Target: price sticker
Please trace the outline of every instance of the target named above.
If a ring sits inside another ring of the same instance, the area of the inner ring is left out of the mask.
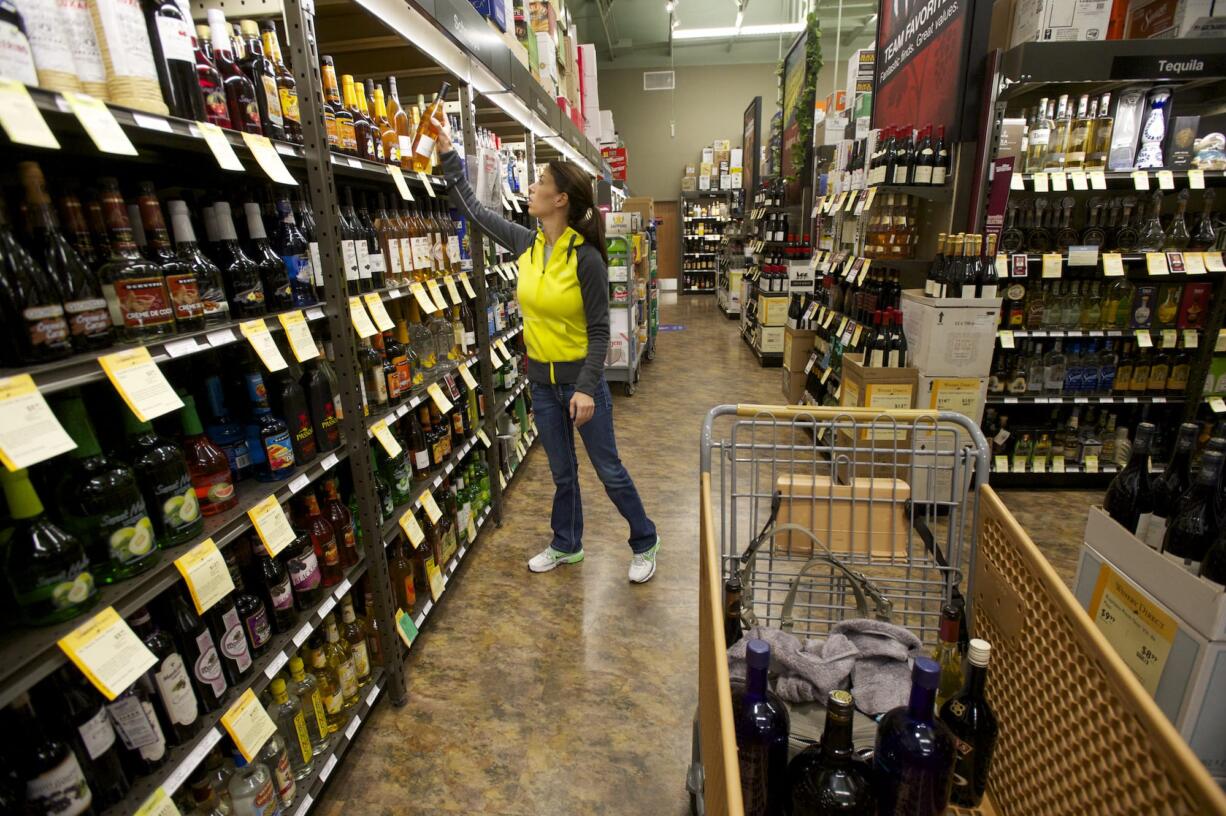
[[[1015,341],[1014,332],[1011,330],[1002,330],[998,332],[998,335],[1002,349],[1011,349],[1015,348]]]
[[[415,511],[411,508],[403,513],[399,520],[399,525],[406,536],[414,548],[418,547],[425,539],[425,535],[416,517]]]
[[[239,327],[241,332],[247,339],[267,369],[271,372],[275,372],[285,369],[288,365],[272,337],[263,319],[256,319],[241,323]]]
[[[1224,401],[1222,397],[1215,396],[1209,398],[1208,402],[1211,409],[1214,413],[1222,413],[1226,412],[1226,401]]]
[[[109,606],[57,642],[60,648],[97,689],[109,700],[113,700],[156,663],[157,659],[114,609]]]
[[[453,407],[451,402],[443,392],[438,383],[432,383],[427,387],[427,391],[434,403],[442,414],[446,415]]]
[[[432,279],[426,282],[428,290],[433,300],[440,310],[446,308],[447,302],[437,280]]]
[[[306,318],[302,312],[298,310],[280,313],[278,318],[289,342],[290,348],[299,363],[318,357],[318,348],[310,331]]]
[[[1069,173],[1074,191],[1084,191],[1088,189],[1087,176],[1085,171],[1078,170],[1074,170]]]
[[[855,347],[859,344],[863,329],[863,325],[857,324],[853,333],[850,346]]]
[[[276,731],[276,726],[252,689],[248,688],[221,718],[221,723],[244,758],[249,762],[253,761],[266,742]]]
[[[393,165],[387,165],[387,171],[392,178],[397,189],[403,200],[410,201],[415,200],[405,180],[400,167]]]
[[[1091,188],[1095,190],[1106,190],[1106,178],[1103,170],[1092,170],[1088,173]]]
[[[1199,332],[1195,329],[1185,329],[1183,332],[1183,343],[1185,349],[1195,349],[1198,347],[1199,337]]]
[[[1207,270],[1213,272],[1226,272],[1226,262],[1223,261],[1223,252],[1203,252],[1204,264]]]
[[[1101,258],[1105,277],[1120,277],[1124,275],[1124,270],[1122,256],[1120,253],[1102,253]]]
[[[462,297],[456,284],[455,279],[450,275],[446,275],[443,279],[449,297],[454,305],[460,305]]]
[[[439,307],[435,303],[429,294],[419,281],[410,284],[410,290],[420,307],[424,309],[427,313],[433,313],[439,311]]]
[[[1178,336],[1177,330],[1173,329],[1163,329],[1161,332],[1161,348],[1174,348],[1177,346]]]
[[[106,153],[131,156],[137,156],[137,151],[117,121],[105,102],[89,95],[64,91],[63,96],[69,107],[99,150]]]
[[[994,458],[994,470],[998,472],[1007,473],[1009,469],[1009,460],[1007,455],[996,455]]]
[[[1159,185],[1159,189],[1164,190],[1173,190],[1175,187],[1173,172],[1169,170],[1159,170],[1156,174]]]
[[[134,816],[183,816],[163,787],[158,787],[150,797],[134,812]]]
[[[1093,454],[1087,454],[1083,460],[1083,470],[1087,473],[1095,473],[1099,472],[1099,467],[1098,456]]]
[[[466,363],[460,363],[458,367],[459,371],[464,382],[468,388],[473,389],[479,388],[477,381]]]
[[[208,538],[174,561],[187,586],[198,614],[202,615],[216,603],[235,589],[233,581],[224,559],[212,538]]]
[[[411,647],[412,643],[416,637],[419,631],[413,620],[411,615],[407,614],[403,609],[397,608],[395,615],[396,632],[407,647]]]
[[[436,197],[430,177],[426,175],[423,171],[417,171],[417,176],[418,178],[425,188],[430,198],[434,198]]]
[[[402,447],[391,431],[386,420],[380,420],[371,427],[371,431],[374,436],[380,443],[389,457],[395,459],[402,451]]]
[[[1060,278],[1062,274],[1063,262],[1062,256],[1058,253],[1045,253],[1042,257],[1042,278]]]
[[[1099,255],[1099,247],[1091,245],[1076,245],[1068,247],[1068,264],[1070,267],[1075,266],[1097,266]]]
[[[442,515],[441,511],[430,490],[424,490],[419,497],[419,503],[425,511],[431,523],[437,523]]]
[[[76,444],[64,429],[29,374],[23,374],[0,379],[0,460],[9,471],[16,471],[74,449]]]
[[[1012,173],[1010,180],[1010,191],[1025,191],[1024,177],[1021,173]]]
[[[349,296],[348,306],[352,325],[360,338],[369,338],[377,333],[377,329],[370,319],[359,296]]]
[[[134,415],[143,422],[148,422],[159,416],[183,408],[183,403],[153,360],[147,348],[143,346],[102,356],[97,359],[109,380]]]
[[[203,122],[197,122],[192,126],[198,129],[221,169],[229,171],[243,172],[245,169],[234,151],[222,129],[213,123]]]
[[[393,330],[395,326],[386,309],[378,293],[371,293],[363,294],[363,300],[368,310],[370,315],[379,331],[384,332]]]
[[[1032,178],[1034,192],[1049,192],[1049,184],[1048,173],[1040,171],[1033,173]]]
[[[445,589],[445,583],[440,569],[435,561],[432,557],[425,558],[425,567],[428,579],[428,583],[432,599],[436,602],[438,602]]]
[[[1066,173],[1059,171],[1051,173],[1050,179],[1052,192],[1064,192],[1068,190]]]
[[[1088,610],[1098,628],[1150,695],[1155,695],[1175,639],[1178,627],[1173,617],[1146,596],[1109,565],[1105,563],[1101,565]]]
[[[1165,254],[1161,252],[1146,252],[1146,264],[1148,274],[1152,276],[1161,276],[1168,275],[1169,271]]]
[[[1051,462],[1051,472],[1062,474],[1066,472],[1066,463],[1063,456],[1056,456]]]
[[[1027,473],[1027,460],[1023,457],[1015,457],[1012,462],[1011,472],[1016,473]]]
[[[1150,189],[1149,178],[1149,173],[1145,170],[1137,170],[1130,173],[1134,183],[1134,189],[1141,191],[1145,191]]]
[[[1031,469],[1033,473],[1046,473],[1047,471],[1048,460],[1046,456],[1040,456],[1036,455],[1031,462]]]
[[[1151,333],[1145,329],[1137,329],[1135,333],[1139,348],[1149,348],[1153,345]]]
[[[1187,179],[1189,184],[1189,188],[1195,190],[1204,189],[1205,185],[1204,178],[1204,170],[1197,168],[1192,168],[1187,171]]]
[[[12,143],[50,149],[59,149],[60,146],[23,83],[15,79],[0,78],[0,125]]]
[[[297,186],[297,182],[287,169],[280,155],[274,148],[270,140],[265,136],[242,131],[241,134],[244,141],[261,168],[271,180],[277,183],[286,185]]]
[[[275,494],[267,497],[249,510],[248,515],[260,539],[269,555],[274,558],[295,540],[295,534],[283,509]]]

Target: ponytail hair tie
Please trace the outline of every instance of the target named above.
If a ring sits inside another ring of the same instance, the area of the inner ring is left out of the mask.
[[[586,210],[581,220],[581,223],[587,223],[591,221],[594,216],[593,209],[590,207],[586,209]]]

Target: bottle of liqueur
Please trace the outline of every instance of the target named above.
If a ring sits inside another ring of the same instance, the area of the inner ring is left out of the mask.
[[[301,610],[311,609],[317,604],[322,594],[320,560],[309,533],[295,526],[296,539],[286,549],[286,568],[289,574],[297,608]]]
[[[316,281],[308,238],[302,229],[296,224],[293,210],[288,199],[283,197],[277,201],[276,208],[280,221],[275,240],[275,244],[283,265],[283,274],[289,285],[291,301],[294,307],[310,306],[316,302],[315,283],[322,284],[322,269],[318,270],[318,281]]]
[[[392,122],[389,117],[382,87],[375,84],[372,94],[374,106],[374,121],[382,148],[384,159],[387,163],[394,165],[400,165],[400,151],[398,135]]]
[[[188,741],[198,730],[201,724],[199,704],[189,676],[190,669],[185,662],[171,635],[154,624],[148,610],[142,607],[128,619],[133,629],[158,660],[151,670],[153,698],[161,727],[169,742],[174,745],[180,745]]]
[[[284,63],[274,22],[270,19],[260,22],[260,29],[265,57],[271,61],[275,71],[278,94],[286,140],[298,144],[303,144],[303,138],[298,97],[294,76]]]
[[[268,739],[256,758],[257,762],[267,768],[271,773],[275,796],[271,804],[280,804],[280,813],[292,812],[292,807],[297,797],[297,784],[291,763],[287,742],[275,731]],[[260,813],[257,809],[253,813]]]
[[[343,106],[332,57],[328,56],[322,56],[320,69],[324,95],[323,115],[325,123],[326,137],[329,149],[339,152],[345,152],[341,138],[341,119],[348,119],[350,127],[352,126],[351,117]]]
[[[1213,450],[1206,450],[1202,455],[1196,480],[1190,489],[1180,497],[1175,507],[1175,511],[1167,526],[1162,551],[1174,559],[1180,560],[1195,573],[1220,533],[1217,508],[1218,487],[1223,468],[1223,454]],[[1132,455],[1136,456],[1135,442]]]
[[[746,654],[747,670],[745,690],[739,701],[734,700],[734,720],[743,800],[746,815],[765,816],[786,812],[786,802],[789,794],[787,779],[789,720],[787,709],[768,689],[768,676],[771,652],[768,642],[755,639],[748,641]]]
[[[156,564],[160,556],[155,539],[154,526],[149,516],[134,473],[128,466],[108,458],[102,452],[80,397],[71,397],[58,405],[58,415],[78,447],[70,454],[75,461],[69,473],[62,479],[57,490],[58,502],[65,525],[85,542],[91,565],[99,581],[109,583],[138,574]]]
[[[196,25],[193,41],[195,46],[194,53],[196,78],[204,104],[204,118],[200,121],[206,121],[219,127],[232,128],[225,88],[220,74],[213,59],[209,27],[205,25]]]
[[[297,616],[294,606],[293,588],[289,573],[283,562],[283,556],[272,558],[257,537],[251,539],[252,579],[268,616],[269,623],[274,633],[283,634],[289,632],[296,622]]]
[[[400,105],[396,77],[388,76],[388,95],[387,99],[388,119],[397,134],[401,167],[405,170],[411,169],[413,131],[411,127],[408,112]]]
[[[39,708],[61,721],[62,730],[80,765],[93,797],[93,805],[101,811],[121,801],[130,788],[130,782],[123,768],[119,751],[119,742],[102,697],[74,667],[66,667],[55,673],[51,684],[35,688],[47,690],[38,699]]]
[[[312,419],[304,390],[293,377],[288,368],[272,375],[272,404],[278,416],[282,417],[288,425],[294,453],[294,461],[297,466],[305,465],[314,460],[317,454],[317,448]]]
[[[439,127],[435,119],[443,117],[445,100],[450,87],[449,82],[443,82],[435,100],[424,110],[412,143],[411,153],[412,169],[416,172],[430,172],[432,168],[432,161],[435,143],[439,132]]]
[[[265,302],[269,312],[279,312],[294,308],[293,290],[281,257],[272,248],[267,237],[259,204],[249,201],[243,205],[246,218],[248,241],[247,252],[258,268],[265,296]]]
[[[275,481],[289,477],[295,466],[294,452],[288,424],[273,414],[268,399],[266,388],[262,375],[252,368],[245,373],[244,380],[253,416],[246,430],[248,449],[251,455],[256,477],[259,481]]]
[[[1169,521],[1174,515],[1178,501],[1189,488],[1191,481],[1191,457],[1201,427],[1196,423],[1187,422],[1180,425],[1176,439],[1175,448],[1170,461],[1164,470],[1150,479],[1153,509],[1146,525],[1144,541],[1154,550],[1161,550]]]
[[[321,584],[324,588],[334,586],[342,580],[344,571],[341,565],[340,556],[336,534],[331,524],[323,516],[318,500],[313,491],[305,491],[302,500],[306,518],[305,526],[310,537],[320,564]]]
[[[13,725],[22,739],[22,750],[14,752],[14,759],[19,763],[18,772],[25,785],[23,802],[27,812],[71,816],[92,812],[93,794],[76,755],[68,744],[48,733],[45,720],[37,715],[32,705],[29,694],[23,692],[14,701],[11,708]],[[0,5],[0,27],[6,27]]]
[[[207,16],[212,47],[212,59],[221,78],[232,128],[262,135],[263,129],[255,87],[235,59],[231,44],[231,33],[223,11],[219,9],[207,9]]]
[[[86,551],[79,539],[49,519],[25,469],[12,472],[3,467],[0,477],[12,522],[12,530],[2,551],[4,580],[16,604],[19,617],[26,624],[45,625],[68,620],[90,609],[97,600],[95,580],[90,571]]]
[[[954,738],[947,725],[934,719],[935,694],[940,678],[940,667],[932,659],[921,657],[915,659],[912,671],[912,689],[908,705],[888,711],[879,721],[873,763],[879,812],[885,814],[915,814],[919,816],[936,816],[945,812],[949,799],[956,748]]]
[[[389,564],[389,571],[391,575],[394,600],[399,608],[408,612],[412,611],[416,603],[415,572],[412,560],[409,555],[410,543],[403,539],[391,547],[391,560]]]
[[[275,814],[280,812],[277,786],[274,785],[273,774],[267,765],[259,761],[248,763],[236,749],[232,754],[235,770],[228,782],[228,789],[233,811],[237,816],[261,816]]]
[[[177,262],[190,271],[177,273],[184,276],[191,275],[196,289],[197,299],[205,326],[220,324],[229,321],[229,307],[220,270],[200,249],[186,204],[183,200],[172,200],[167,203],[176,245]],[[174,305],[177,314],[185,312],[184,308],[177,301]],[[176,288],[172,284],[172,295]]]
[[[330,744],[327,714],[317,678],[312,674],[306,672],[302,657],[295,656],[289,659],[289,669],[292,682],[291,689],[297,698],[303,714],[313,756],[319,756],[327,750]]]
[[[129,219],[115,178],[101,179],[100,204],[109,234],[110,256],[98,270],[111,317],[121,340],[139,341],[175,332],[174,313],[161,269],[157,264],[144,259],[138,251]]]
[[[824,816],[828,814],[845,814],[849,816],[873,816],[877,813],[871,778],[871,766],[855,757],[852,739],[852,722],[855,712],[851,693],[836,689],[827,696],[825,725],[819,744],[808,746],[789,762],[788,770],[792,816]]]
[[[325,372],[322,360],[323,354],[322,349],[318,357],[304,363],[301,382],[314,430],[316,445],[319,451],[324,452],[336,449],[341,443],[338,417],[334,402],[334,390]]]
[[[325,648],[325,641],[321,632],[317,631],[307,641],[307,661],[310,667],[310,672],[317,681],[319,694],[325,710],[325,719],[329,733],[334,733],[338,730],[343,718],[344,699],[340,678],[335,668],[330,664]]]
[[[253,656],[238,606],[236,592],[231,592],[206,611],[207,623],[217,647],[217,654],[222,673],[230,686],[239,686],[251,673],[253,665]],[[237,573],[236,564],[231,550],[226,550],[226,565],[233,581]]]
[[[356,97],[354,77],[350,74],[345,74],[341,76],[343,105],[350,114],[353,130],[353,153],[360,158],[367,159],[373,159],[371,152],[373,145],[369,124],[361,114]]]
[[[175,253],[152,182],[143,182],[139,185],[138,209],[139,219],[133,214],[133,227],[139,225],[144,232],[147,258],[160,266],[166,285],[174,315],[176,327],[179,331],[194,331],[205,327],[204,305],[201,298],[199,274],[200,270],[196,265],[187,262]]]
[[[239,243],[228,201],[218,201],[213,206],[218,232],[217,259],[227,285],[227,292],[234,319],[243,319],[265,315],[267,309],[264,290],[259,268],[246,254]]]
[[[150,678],[152,672],[148,672],[108,704],[108,712],[125,750],[121,752],[121,759],[129,776],[142,776],[150,774],[163,765],[167,758],[167,739],[153,702],[156,692]]]
[[[1108,488],[1104,501],[1104,508],[1109,515],[1129,531],[1144,540],[1149,517],[1153,509],[1153,498],[1148,469],[1151,442],[1155,431],[1155,426],[1147,421],[1138,424],[1128,464],[1115,476]]]
[[[208,438],[226,455],[231,471],[231,481],[235,484],[250,475],[252,461],[243,426],[230,415],[226,405],[224,388],[219,377],[214,374],[205,378],[204,386],[210,414],[209,421],[205,428]]]
[[[203,528],[203,517],[183,452],[178,446],[157,434],[150,422],[142,422],[125,406],[122,410],[127,438],[127,456],[133,468],[147,507],[152,508],[151,513],[158,544],[164,548],[183,543],[199,535]]]
[[[173,636],[190,674],[191,682],[202,710],[207,712],[216,710],[220,706],[228,687],[223,671],[221,657],[210,629],[201,618],[197,616],[190,600],[181,592],[170,592],[169,617]]]
[[[241,20],[240,25],[241,31],[246,43],[246,54],[240,66],[253,85],[260,119],[266,137],[284,140],[286,135],[285,123],[280,98],[276,68],[265,51],[258,27],[254,20]]]
[[[41,169],[36,162],[20,162],[18,169],[26,194],[25,211],[29,221],[35,257],[58,284],[73,349],[79,352],[104,348],[112,344],[114,337],[110,317],[100,284],[88,261],[82,258],[59,226]]]
[[[956,749],[950,800],[952,804],[969,808],[978,807],[985,793],[994,748],[998,732],[997,719],[985,697],[987,670],[991,650],[988,642],[977,638],[969,641],[967,657],[968,674],[965,686],[940,707],[939,719],[952,732]]]
[[[236,565],[230,570],[235,587],[234,600],[243,628],[252,658],[258,658],[267,652],[272,636],[272,630],[267,609],[258,595],[247,590],[241,572]]]
[[[338,545],[342,567],[347,569],[359,562],[360,556],[357,547],[357,537],[352,515],[340,497],[337,477],[332,477],[324,482],[325,500],[323,508],[324,516],[332,527]]]
[[[163,98],[171,114],[178,117],[195,121],[203,121],[205,117],[204,99],[197,77],[191,18],[185,15],[183,7],[175,0],[144,0],[143,4],[153,57]]]
[[[11,330],[16,337],[18,350],[11,363],[34,363],[62,358],[72,353],[71,335],[57,282],[45,273],[16,239],[9,227],[4,207],[0,205],[0,295],[10,302],[3,305],[13,316],[10,320],[15,324],[19,319],[21,328]]]

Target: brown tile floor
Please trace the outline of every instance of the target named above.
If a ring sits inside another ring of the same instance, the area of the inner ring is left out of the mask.
[[[779,370],[759,368],[731,322],[720,315],[710,297],[691,296],[662,309],[662,322],[683,325],[685,331],[661,333],[657,360],[646,365],[638,394],[628,399],[615,387],[618,446],[664,541],[657,576],[646,586],[630,586],[626,579],[629,556],[624,525],[581,453],[582,490],[586,492],[586,562],[542,575],[530,575],[524,562],[549,540],[548,511],[552,488],[544,451],[534,450],[510,490],[504,524],[483,537],[415,647],[408,665],[408,703],[400,709],[381,701],[336,774],[316,812],[381,816],[631,814],[678,816],[689,812],[684,783],[691,747],[691,721],[696,704],[697,486],[699,428],[707,408],[722,402],[779,402]],[[1013,491],[1005,498],[1041,544],[1058,552],[1057,567],[1070,578],[1089,494],[1061,493],[1060,511],[1054,514],[1050,499]]]

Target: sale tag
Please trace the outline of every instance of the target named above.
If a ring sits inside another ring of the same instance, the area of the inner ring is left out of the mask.
[[[449,297],[454,305],[460,305],[462,298],[458,288],[454,279],[451,275],[446,275],[443,279]]]
[[[404,512],[400,518],[399,525],[414,548],[418,547],[426,537],[416,517],[414,510],[411,508]]]
[[[271,372],[275,372],[285,369],[288,365],[272,337],[263,319],[256,319],[241,323],[239,327],[241,332],[248,340],[267,369]]]
[[[60,146],[31,97],[25,85],[19,81],[0,77],[0,125],[13,143],[58,150]]]
[[[23,374],[0,379],[0,459],[9,471],[16,471],[74,449],[77,445],[63,428],[29,374]]]
[[[402,447],[391,431],[386,420],[380,420],[371,426],[371,432],[381,444],[389,458],[395,458],[400,455],[402,451]]]
[[[1088,609],[1098,628],[1114,648],[1124,662],[1151,695],[1155,695],[1178,629],[1174,618],[1105,562],[1101,567]]]
[[[154,792],[134,813],[134,816],[183,816],[163,787],[159,787]]]
[[[298,310],[280,313],[278,319],[282,326],[296,360],[301,363],[319,356],[317,346],[311,333],[304,314]]]
[[[1173,348],[1177,346],[1178,335],[1176,329],[1163,329],[1161,332],[1161,348]]]
[[[1060,278],[1062,273],[1063,263],[1062,256],[1058,253],[1045,253],[1042,257],[1042,278]]]
[[[379,331],[384,332],[393,330],[395,326],[386,309],[378,293],[371,293],[363,294],[363,300],[366,305],[370,315]]]
[[[419,502],[425,511],[431,523],[437,523],[443,515],[430,490],[424,490],[419,498]]]
[[[1131,173],[1135,189],[1143,191],[1150,189],[1149,180],[1149,173],[1145,170],[1136,170]]]
[[[426,175],[423,171],[418,171],[417,176],[418,178],[424,186],[431,199],[436,197],[430,177]]]
[[[426,282],[428,290],[433,300],[440,310],[447,308],[447,302],[444,296],[437,280],[432,279]]]
[[[411,647],[413,641],[416,637],[418,633],[418,629],[413,620],[411,615],[407,614],[403,609],[398,608],[395,614],[396,631],[404,643],[406,647]]]
[[[439,307],[435,303],[420,282],[415,282],[410,284],[410,289],[420,307],[424,309],[427,313],[433,313],[439,311]]]
[[[1205,274],[1207,270],[1205,265],[1204,254],[1199,252],[1185,252],[1183,257],[1186,274],[1193,275]]]
[[[1095,190],[1102,190],[1106,189],[1106,178],[1103,170],[1093,170],[1089,172],[1089,177],[1091,188]]]
[[[1166,257],[1164,253],[1160,252],[1146,252],[1146,262],[1148,274],[1152,276],[1160,276],[1169,274]]]
[[[1048,173],[1040,171],[1033,173],[1033,188],[1035,192],[1048,192],[1049,188],[1048,179]]]
[[[1140,348],[1149,348],[1153,346],[1152,337],[1149,331],[1145,329],[1137,329],[1135,333]]]
[[[1067,177],[1064,172],[1056,171],[1051,174],[1050,178],[1052,191],[1057,192],[1062,192],[1067,191]]]
[[[1199,333],[1196,329],[1185,329],[1183,332],[1183,342],[1185,349],[1195,349],[1198,347]]]
[[[103,152],[121,155],[136,156],[138,151],[132,144],[107,106],[103,101],[89,95],[70,92],[64,92],[63,97],[98,149]]]
[[[1195,190],[1204,189],[1204,170],[1197,168],[1192,168],[1187,171],[1187,179],[1189,184],[1189,188]]]
[[[396,187],[403,200],[410,201],[415,200],[405,180],[400,167],[393,165],[387,165],[387,171],[392,177]]]
[[[252,689],[247,688],[236,702],[221,718],[221,722],[233,742],[247,762],[252,762],[266,742],[276,731],[276,726]]]
[[[1074,191],[1084,191],[1088,189],[1087,178],[1085,171],[1077,170],[1070,171],[1070,177]]]
[[[473,389],[478,388],[478,384],[466,363],[460,363],[458,368],[462,378],[468,388]]]
[[[212,538],[208,538],[174,561],[187,586],[198,614],[202,615],[217,602],[234,590],[234,584],[224,559]]]
[[[219,165],[223,170],[241,172],[245,170],[221,128],[210,122],[198,122],[194,124],[199,130]]]
[[[295,534],[282,507],[275,494],[267,497],[249,510],[248,515],[260,539],[269,555],[274,558],[295,539]]]
[[[375,326],[371,321],[358,296],[349,296],[349,310],[352,324],[359,337],[363,339],[368,338],[376,334],[377,330]]]
[[[1098,459],[1097,455],[1089,454],[1084,456],[1083,465],[1083,470],[1087,473],[1097,473],[1099,469]]]
[[[241,131],[242,138],[260,166],[272,181],[282,184],[296,186],[297,182],[287,169],[280,155],[274,148],[270,140],[265,136],[252,133],[245,131]]]
[[[438,602],[445,589],[445,583],[440,569],[432,556],[425,559],[425,565],[431,596],[434,601]]]
[[[1159,170],[1156,174],[1159,184],[1159,189],[1164,190],[1173,190],[1175,187],[1173,173],[1169,170]]]
[[[102,356],[97,360],[110,381],[125,403],[137,418],[143,422],[148,422],[159,416],[183,408],[183,403],[153,360],[147,348],[143,346]]]
[[[58,641],[59,646],[76,666],[107,699],[112,701],[159,661],[113,607],[108,606],[89,620]]]
[[[1007,455],[996,455],[994,458],[994,469],[998,472],[1006,473],[1009,469],[1009,461]]]
[[[1226,272],[1226,264],[1223,260],[1223,252],[1203,252],[1204,264],[1207,270],[1213,272]]]
[[[438,383],[431,383],[427,388],[428,393],[442,414],[447,414],[453,407],[450,401],[441,389]]]
[[[1105,277],[1117,277],[1125,275],[1121,253],[1103,253],[1101,257]]]
[[[1013,349],[1015,345],[1014,331],[1010,330],[1000,330],[998,334],[1002,348],[1007,349]]]

